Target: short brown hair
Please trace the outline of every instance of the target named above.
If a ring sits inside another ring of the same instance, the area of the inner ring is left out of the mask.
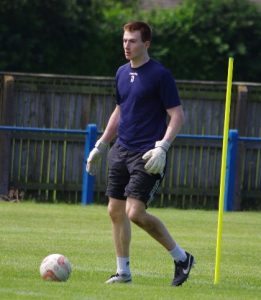
[[[131,31],[129,32],[136,31],[140,31],[141,33],[141,38],[143,42],[150,41],[151,41],[152,37],[152,32],[151,28],[147,23],[139,21],[133,21],[124,25],[123,30],[126,31]]]

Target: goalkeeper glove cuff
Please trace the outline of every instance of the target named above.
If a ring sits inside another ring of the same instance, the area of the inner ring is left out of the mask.
[[[102,154],[106,151],[108,144],[106,142],[99,140],[98,140],[95,145],[95,148]]]
[[[160,140],[162,141],[156,141],[155,146],[155,148],[159,147],[163,148],[166,152],[168,151],[171,145],[168,141]]]

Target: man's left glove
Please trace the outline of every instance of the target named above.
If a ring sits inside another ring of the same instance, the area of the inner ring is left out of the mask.
[[[91,175],[96,176],[98,163],[101,158],[102,154],[106,151],[108,144],[102,141],[98,140],[95,145],[95,146],[90,153],[87,160],[86,171]]]
[[[155,148],[146,152],[142,157],[142,159],[147,160],[147,161],[144,167],[148,173],[155,174],[160,174],[163,172],[166,162],[166,153],[170,147],[170,143],[166,141],[157,141],[155,144]]]

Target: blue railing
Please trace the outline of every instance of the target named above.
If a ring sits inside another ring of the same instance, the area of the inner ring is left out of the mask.
[[[81,134],[85,135],[84,159],[83,162],[82,189],[82,194],[81,203],[84,205],[91,204],[93,203],[94,185],[94,177],[90,175],[86,172],[86,160],[90,152],[94,146],[98,135],[97,126],[94,124],[87,125],[85,130],[69,129],[45,128],[28,127],[8,126],[0,126],[0,130],[5,131],[13,131],[34,132],[51,133],[74,134]],[[236,161],[237,153],[238,141],[253,142],[261,142],[261,138],[251,137],[238,137],[238,130],[229,130],[228,145],[228,149],[226,167],[226,182],[225,186],[224,207],[224,211],[232,211],[234,204],[235,185],[236,169]],[[177,136],[178,139],[183,138],[187,139],[208,140],[221,140],[224,138],[221,136],[209,135],[199,135],[181,134]]]
[[[239,137],[238,130],[233,129],[229,130],[227,154],[226,169],[225,193],[224,198],[224,211],[232,211],[234,207],[235,186],[236,174],[236,161],[237,157],[238,141],[251,142],[261,142],[261,138],[255,137]],[[179,138],[200,139],[215,140],[222,140],[224,136],[202,135],[195,135],[181,134],[176,137]]]
[[[97,138],[97,126],[94,124],[88,124],[85,130],[71,129],[49,128],[26,127],[12,126],[0,126],[0,131],[25,132],[53,133],[54,134],[78,134],[85,135],[84,157],[83,161],[82,184],[82,194],[81,203],[84,205],[91,204],[93,203],[94,187],[94,177],[90,175],[86,172],[86,160],[91,150],[94,146]]]

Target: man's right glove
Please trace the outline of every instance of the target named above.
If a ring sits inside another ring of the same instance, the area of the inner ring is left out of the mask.
[[[95,145],[95,146],[90,153],[87,160],[86,171],[91,175],[96,176],[98,163],[101,158],[102,154],[106,151],[108,144],[102,141],[98,140]]]

